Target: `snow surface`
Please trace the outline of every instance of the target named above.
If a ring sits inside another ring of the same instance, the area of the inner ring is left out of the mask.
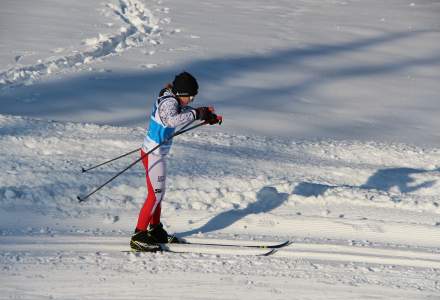
[[[101,1],[3,0],[0,5],[0,150],[0,299],[132,299],[136,298],[205,299],[440,299],[440,136],[438,132],[440,61],[440,1],[291,1],[275,0],[229,1],[113,0]],[[214,105],[226,120],[222,126],[205,127],[177,137],[169,161],[169,175],[162,220],[168,230],[193,241],[243,243],[294,241],[268,258],[228,248],[193,247],[193,253],[124,253],[145,196],[144,171],[139,164],[80,205],[76,198],[105,181],[138,157],[133,155],[82,175],[80,170],[139,147],[143,139],[146,115],[158,90],[183,68],[200,78],[201,89],[195,105]]]

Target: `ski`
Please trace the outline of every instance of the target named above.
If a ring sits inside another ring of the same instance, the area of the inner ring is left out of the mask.
[[[154,253],[158,252],[179,253],[190,253],[213,254],[238,255],[270,256],[275,253],[281,248],[285,247],[291,244],[291,242],[287,241],[277,244],[264,244],[264,243],[252,245],[247,243],[243,244],[240,240],[239,243],[223,242],[196,242],[180,239],[179,242],[173,243],[161,244],[150,246],[144,248],[140,247],[138,249],[134,249],[130,251],[122,251],[125,252],[150,252]]]
[[[206,251],[194,251],[187,249],[189,250],[172,250],[168,247],[160,247],[156,249],[140,250],[133,250],[135,249],[127,250],[121,250],[121,253],[160,253],[167,252],[165,253],[184,254],[192,253],[209,254],[214,254],[219,255],[220,253],[215,253],[212,251],[204,252]],[[271,250],[261,253],[222,253],[223,254],[230,255],[234,254],[235,255],[246,255],[265,256],[269,256],[273,254],[278,250],[276,249],[269,249]]]
[[[262,244],[264,243],[254,245],[246,244],[229,243],[215,242],[193,242],[183,239],[179,239],[179,243],[178,241],[177,244],[186,244],[191,245],[210,246],[229,247],[248,248],[269,249],[277,249],[285,247],[291,244],[291,243],[293,243],[288,240],[278,244]]]
[[[214,245],[216,244],[208,245],[193,244],[173,243],[168,244],[161,244],[160,246],[161,250],[159,251],[174,253],[197,253],[201,254],[228,255],[268,256],[274,254],[278,249],[265,248],[261,248],[237,247],[226,245]]]

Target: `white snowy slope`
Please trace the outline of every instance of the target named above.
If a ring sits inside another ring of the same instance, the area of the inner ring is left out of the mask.
[[[127,49],[148,43],[157,44],[160,37],[160,31],[157,18],[145,7],[142,1],[134,0],[120,0],[118,4],[108,3],[104,5],[97,1],[70,2],[66,5],[55,5],[51,7],[44,7],[52,1],[37,1],[31,4],[24,2],[11,1],[7,0],[3,5],[3,14],[6,19],[5,23],[10,24],[17,23],[11,31],[8,27],[3,27],[4,42],[1,63],[9,65],[15,62],[10,68],[0,74],[0,87],[11,87],[30,84],[42,77],[65,70],[82,69],[96,61],[121,52]],[[111,30],[116,25],[112,22],[104,23],[106,18],[112,15],[121,20],[122,26]],[[23,38],[16,38],[24,31],[27,35],[36,34],[37,38],[30,43]],[[42,57],[33,64],[23,65],[25,60],[29,61],[30,57]],[[49,48],[54,47],[55,38],[59,46],[63,42],[73,50],[66,48]],[[22,49],[30,48],[41,53],[27,52]],[[98,18],[98,22],[92,24],[89,18]],[[46,37],[47,30],[55,36]],[[12,20],[15,14],[19,14],[17,20]],[[35,49],[34,44],[39,45],[42,49]],[[12,52],[16,53],[12,62]],[[89,34],[86,39],[84,34]],[[80,44],[77,39],[82,39]],[[8,50],[10,47],[15,50]],[[77,44],[72,43],[74,40]]]
[[[161,87],[184,68],[196,75],[201,84],[198,101],[216,106],[229,119],[224,131],[311,139],[320,138],[391,141],[440,146],[439,126],[440,62],[440,4],[436,1],[423,0],[402,2],[402,0],[338,1],[231,0],[185,1],[157,0],[58,1],[40,0],[31,2],[6,0],[1,3],[0,13],[2,42],[0,53],[0,113],[70,121],[91,122],[103,124],[144,126],[145,114]]]
[[[241,1],[108,0],[104,1],[4,0],[0,1],[0,283],[0,299],[300,299],[440,299],[440,137],[439,133],[440,93],[440,2],[427,0],[315,1],[257,0]],[[293,241],[269,257],[256,256],[262,249],[195,245],[178,248],[192,253],[125,253],[146,193],[143,166],[137,165],[81,204],[75,197],[86,194],[139,157],[135,154],[84,174],[81,170],[139,147],[143,139],[146,116],[159,89],[183,68],[195,74],[202,87],[194,105],[214,105],[225,121],[222,126],[203,127],[176,138],[174,148],[168,159],[168,183],[161,221],[169,231],[194,242],[256,245]]]
[[[263,299],[269,297],[275,299],[297,298],[330,299],[357,298],[404,299],[436,299],[440,292],[440,209],[438,200],[440,172],[435,162],[439,160],[440,150],[435,148],[426,149],[397,144],[322,141],[312,142],[218,133],[214,126],[176,137],[175,148],[169,158],[169,186],[163,209],[163,222],[170,231],[194,241],[256,244],[289,240],[294,243],[267,257],[252,256],[254,252],[227,248],[192,247],[193,254],[128,254],[119,252],[128,249],[128,242],[145,195],[143,170],[138,165],[80,205],[76,198],[104,181],[135,159],[136,155],[82,175],[81,169],[138,147],[144,129],[53,122],[8,116],[0,116],[1,173],[0,202],[1,233],[0,242],[1,281],[0,298],[55,299],[86,298],[133,298],[148,294],[150,298],[191,299]]]

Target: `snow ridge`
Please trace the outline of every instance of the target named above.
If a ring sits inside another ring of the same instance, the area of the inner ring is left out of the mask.
[[[122,19],[126,26],[122,26],[117,34],[109,35],[101,34],[97,37],[84,40],[85,50],[76,50],[71,54],[66,56],[49,58],[44,61],[39,60],[36,64],[25,66],[15,66],[6,71],[0,73],[0,88],[24,85],[29,85],[43,76],[58,73],[62,70],[72,69],[89,64],[110,55],[114,55],[132,47],[137,47],[143,45],[148,42],[154,45],[159,44],[160,30],[158,25],[158,21],[150,11],[138,0],[120,0],[118,5],[108,3],[106,6]]]

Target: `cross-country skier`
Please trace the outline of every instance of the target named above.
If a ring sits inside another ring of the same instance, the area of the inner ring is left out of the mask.
[[[176,127],[187,125],[195,120],[202,120],[212,125],[218,123],[219,119],[213,112],[212,108],[206,107],[192,108],[189,105],[197,94],[199,86],[195,78],[187,72],[176,75],[172,84],[168,84],[160,93],[158,98],[155,102],[151,114],[148,128],[141,151],[142,160],[146,173],[147,197],[139,215],[135,232],[130,241],[130,246],[135,250],[145,250],[153,247],[160,243],[177,242],[175,237],[168,235],[160,221],[161,209],[161,202],[164,196],[166,184],[166,162],[165,158],[171,147],[172,140],[163,144],[149,155],[145,155],[146,152],[163,142],[174,133]]]

